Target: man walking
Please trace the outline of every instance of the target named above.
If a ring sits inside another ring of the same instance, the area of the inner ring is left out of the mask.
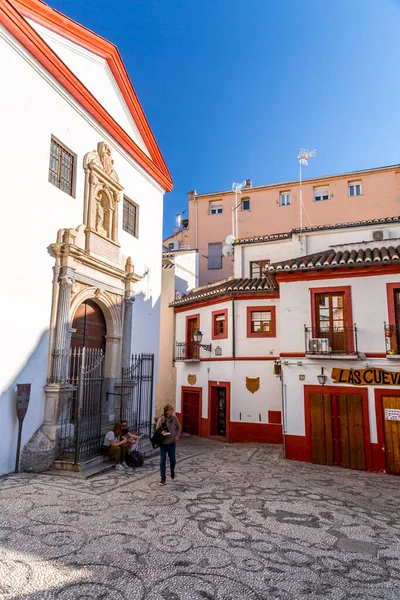
[[[179,421],[173,413],[173,407],[169,404],[164,406],[163,416],[159,418],[157,423],[156,428],[162,428],[163,442],[160,447],[160,472],[161,476],[160,485],[165,487],[166,483],[166,466],[167,454],[169,458],[170,464],[171,479],[175,479],[176,451],[176,443],[178,442],[181,432],[181,426]]]

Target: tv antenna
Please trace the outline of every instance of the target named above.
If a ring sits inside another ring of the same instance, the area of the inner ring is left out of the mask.
[[[232,186],[232,190],[235,194],[235,204],[232,210],[232,234],[235,240],[238,238],[238,216],[237,209],[241,206],[242,202],[239,203],[237,202],[238,196],[246,185],[246,179],[240,183],[233,182]],[[235,227],[236,224],[236,229]]]
[[[300,242],[300,252],[302,256],[303,254],[304,247],[303,240],[303,207],[302,184],[302,165],[308,166],[308,159],[316,155],[316,149],[310,151],[301,147],[297,155],[297,158],[299,162],[300,178],[299,177],[300,187],[299,196],[300,226],[300,234],[299,238]]]

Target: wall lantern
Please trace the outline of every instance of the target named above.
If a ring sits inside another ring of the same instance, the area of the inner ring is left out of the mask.
[[[209,352],[211,352],[212,347],[211,344],[208,345],[200,343],[202,342],[203,335],[202,332],[198,329],[196,329],[193,333],[193,339],[194,343],[205,350]]]
[[[327,381],[327,377],[324,373],[324,367],[321,367],[321,372],[317,377],[319,384],[323,386],[325,385]]]

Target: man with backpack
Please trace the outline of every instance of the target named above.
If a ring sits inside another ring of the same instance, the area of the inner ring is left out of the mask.
[[[170,463],[170,471],[172,481],[175,477],[176,455],[176,443],[178,442],[181,432],[181,426],[179,421],[173,413],[174,409],[170,404],[164,406],[163,416],[158,419],[156,426],[156,431],[160,430],[160,438],[161,442],[160,447],[160,472],[161,476],[160,485],[165,487],[166,483],[166,461],[168,456]]]

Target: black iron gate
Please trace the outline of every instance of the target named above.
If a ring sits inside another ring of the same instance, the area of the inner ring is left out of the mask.
[[[104,395],[103,390],[104,368],[104,355],[102,350],[83,347],[71,349],[67,354],[69,372],[68,377],[62,388],[61,397],[60,414],[58,422],[58,458],[71,460],[76,464],[89,459],[98,454],[102,439],[102,426],[104,410]]]
[[[154,368],[154,354],[136,354],[131,357],[130,367],[122,368],[119,397],[118,415],[120,420],[125,419],[128,421],[129,427],[132,433],[151,436],[152,420],[153,394]]]
[[[111,429],[116,420],[127,419],[131,432],[151,436],[153,395],[154,367],[154,354],[138,354],[132,356],[130,366],[121,369],[121,379],[115,383],[115,392],[109,393],[104,390],[104,355],[102,350],[86,348],[70,349],[65,358],[68,374],[67,378],[51,382],[61,384],[60,397],[60,412],[58,420],[58,459],[72,461],[76,464],[86,461],[99,454],[103,437],[107,431]],[[108,401],[109,396],[118,399],[111,405]]]

